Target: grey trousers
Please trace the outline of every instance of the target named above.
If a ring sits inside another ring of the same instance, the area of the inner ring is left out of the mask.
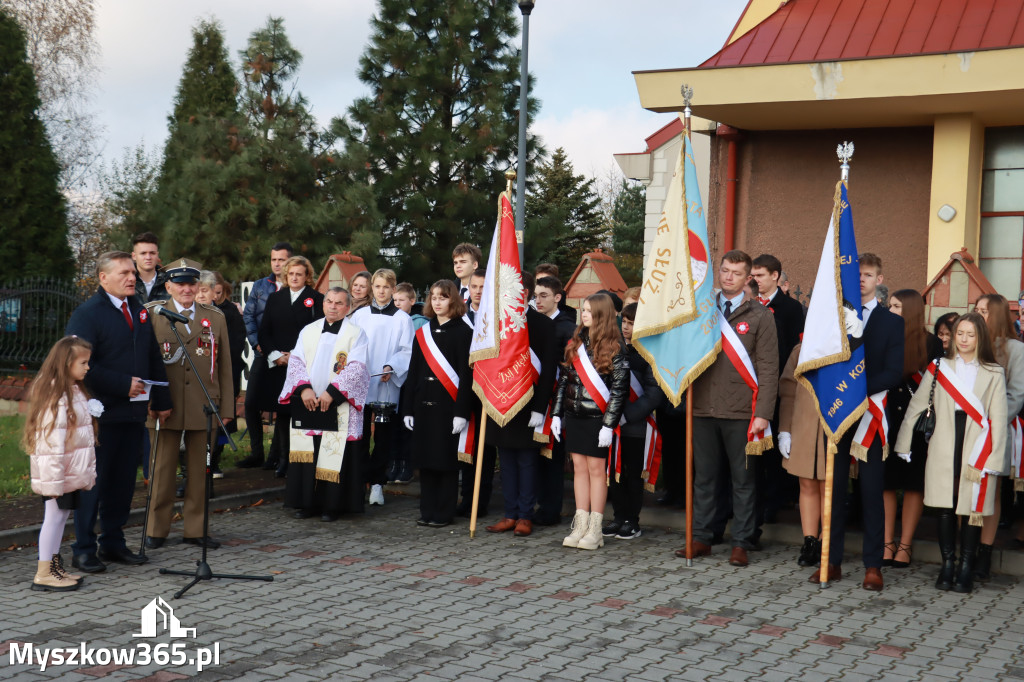
[[[745,452],[749,420],[741,420],[700,417],[693,418],[694,474],[694,509],[693,532],[695,541],[710,545],[712,538],[718,503],[716,493],[719,484],[718,477],[728,471],[731,478],[733,515],[731,530],[732,545],[749,550],[754,548],[755,540],[755,527],[756,489],[755,462],[748,462]],[[725,459],[729,467],[720,467],[720,459]]]

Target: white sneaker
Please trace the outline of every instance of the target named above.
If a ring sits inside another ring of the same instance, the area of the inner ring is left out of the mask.
[[[373,484],[369,497],[369,505],[384,505],[384,500],[383,489],[380,484]]]

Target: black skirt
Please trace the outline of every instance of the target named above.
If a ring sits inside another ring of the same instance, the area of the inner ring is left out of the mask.
[[[574,454],[579,454],[591,457],[607,459],[610,451],[609,447],[598,447],[598,441],[599,433],[602,426],[602,419],[598,417],[577,417],[567,414],[563,419],[563,434],[566,452]]]
[[[907,462],[891,451],[885,462],[884,489],[888,491],[897,490],[924,492],[925,471],[928,449],[928,444],[924,439],[923,435],[915,431],[911,444],[911,461]]]
[[[45,501],[49,499],[56,499],[58,508],[62,510],[73,510],[77,509],[79,500],[79,491],[75,490],[54,498],[43,496],[42,499],[45,505]]]

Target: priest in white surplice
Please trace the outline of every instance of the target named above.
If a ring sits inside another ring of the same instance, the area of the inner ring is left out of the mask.
[[[346,317],[352,301],[349,292],[337,286],[327,292],[323,302],[325,317],[304,327],[289,358],[287,376],[279,401],[293,406],[293,424],[286,488],[285,506],[296,508],[295,518],[306,518],[320,513],[323,521],[333,521],[343,512],[362,512],[364,487],[359,445],[363,435],[363,413],[369,382],[367,363],[368,342],[366,334]],[[337,413],[337,430],[321,430],[314,427],[322,424],[304,425],[302,414],[314,419],[330,411]],[[296,409],[301,403],[306,410]]]

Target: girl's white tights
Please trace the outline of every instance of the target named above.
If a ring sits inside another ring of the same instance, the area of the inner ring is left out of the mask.
[[[55,498],[48,498],[45,502],[44,519],[40,531],[38,544],[39,550],[39,561],[50,561],[54,555],[59,553],[65,526],[71,510],[63,510],[59,508]]]

